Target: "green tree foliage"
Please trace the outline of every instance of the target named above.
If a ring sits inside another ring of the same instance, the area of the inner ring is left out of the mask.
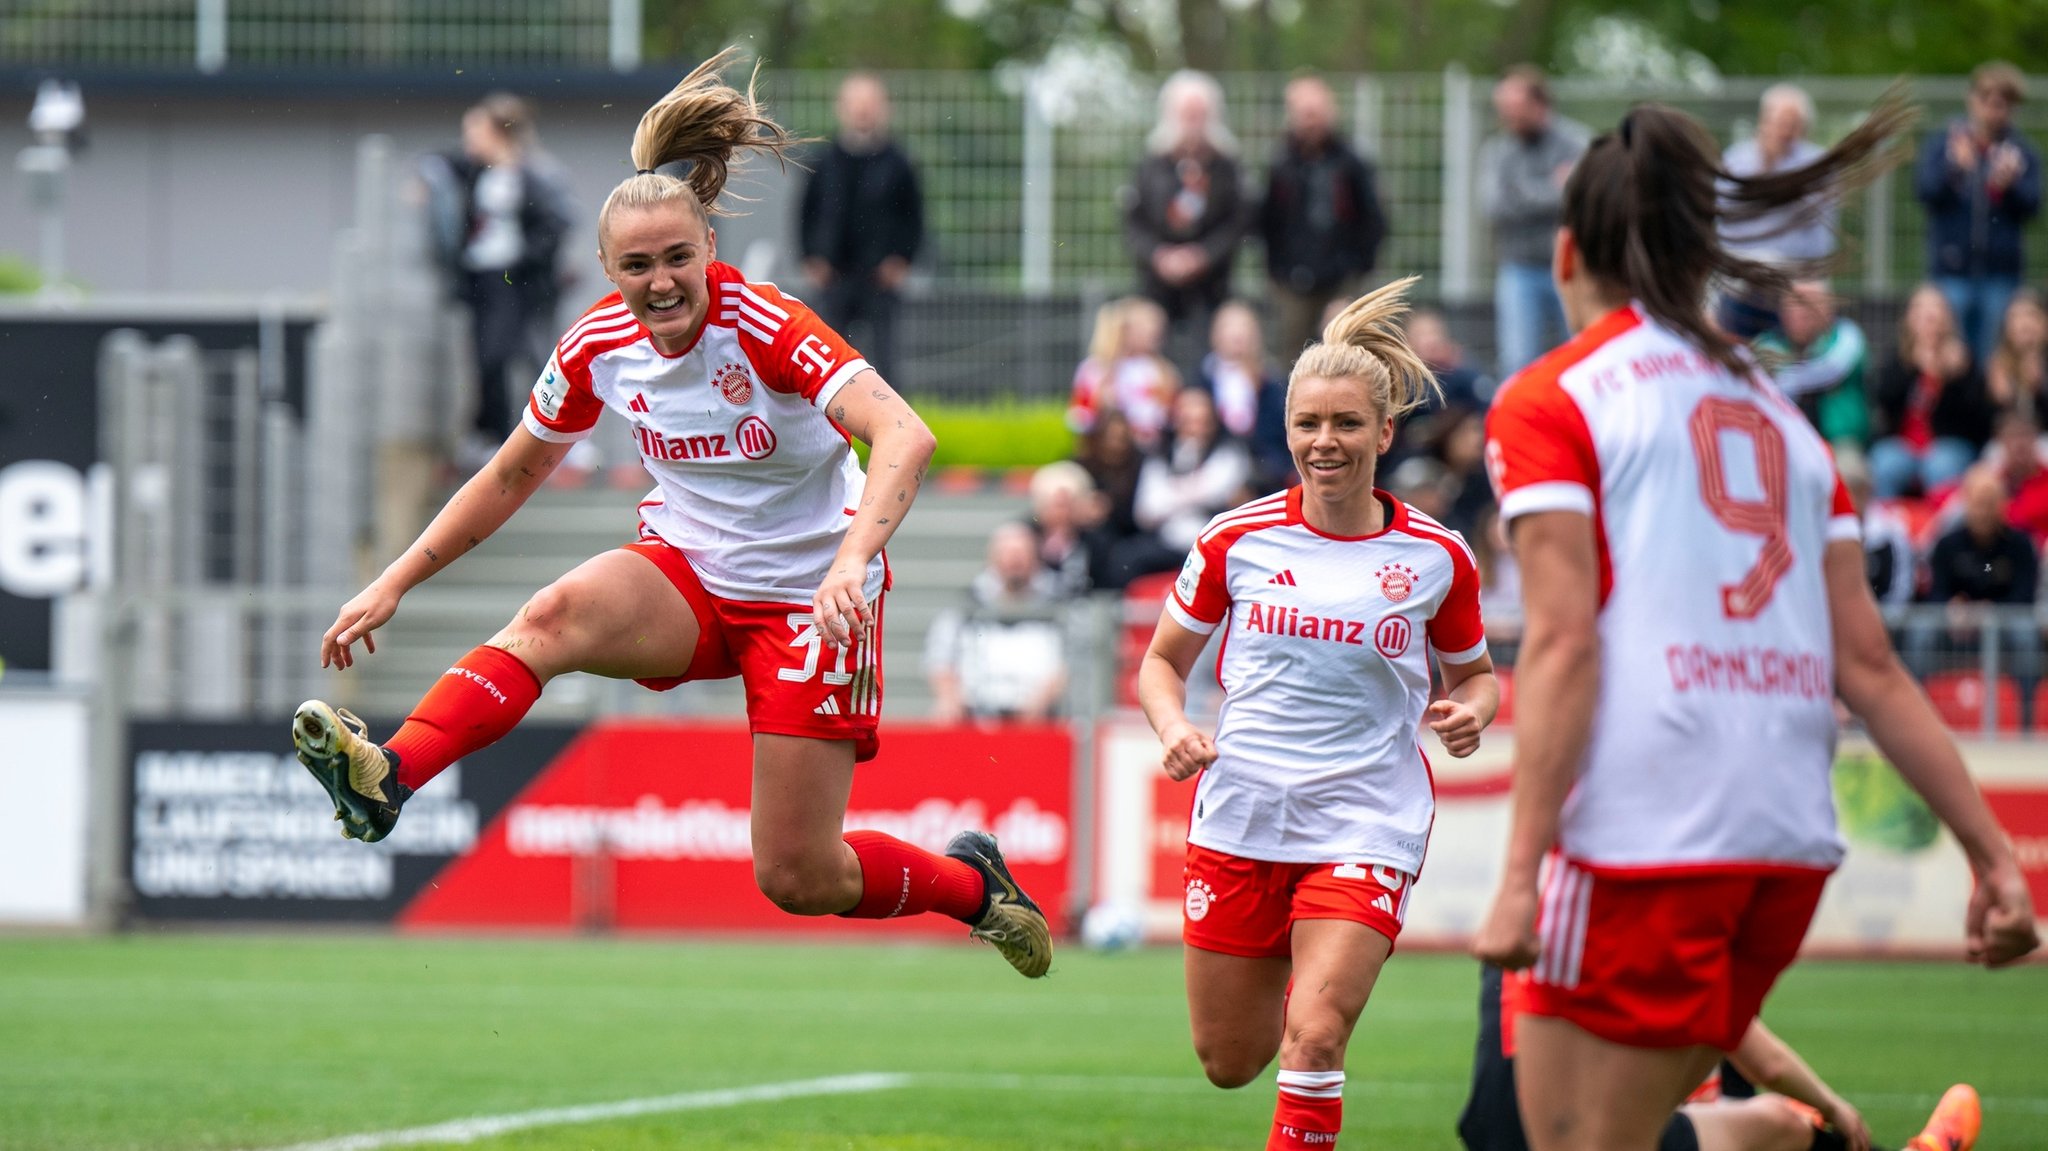
[[[1674,46],[1702,54],[1722,74],[1961,74],[1990,56],[2004,56],[2031,70],[2048,65],[2048,3],[2038,0],[689,0],[647,7],[647,55],[653,59],[697,59],[734,40],[749,44],[776,68],[982,68],[1038,58],[1062,40],[1086,39],[1120,45],[1140,71],[1188,65],[1216,70],[1427,71],[1458,63],[1482,73],[1525,59],[1568,73],[1573,39],[1600,17],[1617,17],[1643,25]]]

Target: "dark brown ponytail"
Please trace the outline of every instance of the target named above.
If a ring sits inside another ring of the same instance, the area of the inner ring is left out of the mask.
[[[1565,186],[1561,223],[1571,231],[1586,272],[1627,292],[1651,315],[1738,375],[1748,370],[1735,345],[1708,323],[1705,307],[1709,287],[1776,298],[1796,279],[1826,274],[1834,260],[1772,265],[1734,255],[1722,245],[1719,224],[1749,222],[1819,195],[1843,200],[1902,157],[1897,144],[1916,118],[1902,85],[1894,85],[1855,130],[1807,167],[1743,178],[1722,170],[1713,138],[1696,119],[1671,107],[1647,102],[1633,107],[1614,130],[1595,138]],[[1809,219],[1795,214],[1786,227],[1803,226]]]

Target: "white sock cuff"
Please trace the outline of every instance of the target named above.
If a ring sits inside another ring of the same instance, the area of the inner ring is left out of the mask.
[[[1278,1073],[1277,1080],[1279,1091],[1300,1097],[1323,1099],[1341,1098],[1345,1079],[1344,1071],[1299,1071],[1282,1069]]]

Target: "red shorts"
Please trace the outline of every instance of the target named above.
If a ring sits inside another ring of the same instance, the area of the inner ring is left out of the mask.
[[[813,605],[738,601],[713,596],[702,584],[684,553],[663,541],[649,538],[623,546],[653,562],[688,601],[700,629],[696,646],[683,676],[637,679],[652,690],[667,691],[686,681],[742,677],[751,732],[854,742],[857,762],[872,759],[880,748],[877,730],[883,695],[880,636],[884,592],[873,603],[874,627],[856,636],[850,648],[825,646],[812,618]]]
[[[1646,876],[1591,871],[1552,856],[1537,926],[1543,949],[1521,992],[1522,1011],[1560,1018],[1609,1041],[1633,1047],[1662,1048],[1702,1045],[1728,1052],[1737,1045],[1779,975],[1793,960],[1819,903],[1828,872],[1788,868],[1765,871],[1706,871]]]
[[[1189,843],[1184,870],[1186,889],[1183,938],[1187,945],[1234,956],[1264,958],[1289,956],[1291,925],[1300,920],[1331,919],[1360,923],[1395,941],[1401,929],[1413,877],[1382,865],[1272,862],[1244,858]]]

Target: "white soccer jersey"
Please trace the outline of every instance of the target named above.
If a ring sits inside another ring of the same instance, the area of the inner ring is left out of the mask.
[[[1215,740],[1219,758],[1201,775],[1188,839],[1194,844],[1248,858],[1278,862],[1383,864],[1414,876],[1420,871],[1434,814],[1434,786],[1417,736],[1432,682],[1426,646],[1451,663],[1471,662],[1486,653],[1475,562],[1462,537],[1380,492],[1391,513],[1383,531],[1367,537],[1334,537],[1315,530],[1302,517],[1300,488],[1295,488],[1250,503],[1212,519],[1190,554],[1166,606],[1176,622],[1202,635],[1226,626],[1218,669],[1224,699]]]
[[[726,599],[806,603],[823,580],[857,506],[865,481],[846,432],[826,415],[833,396],[869,365],[801,302],[768,284],[749,284],[729,265],[713,262],[708,268],[709,313],[695,344],[679,356],[665,356],[615,292],[594,306],[564,336],[536,386],[523,418],[526,428],[543,439],[567,443],[590,435],[604,406],[628,419],[642,462],[658,484],[641,506],[642,536],[654,535],[683,551],[709,592]],[[885,561],[878,556],[867,573],[865,594],[872,600],[885,582]]]
[[[1856,521],[1825,445],[1803,416],[1761,376],[1738,378],[1633,305],[1611,313],[1504,385],[1489,416],[1487,456],[1505,522],[1538,511],[1581,511],[1592,518],[1599,559],[1600,684],[1589,745],[1561,817],[1560,848],[1581,865],[1651,871],[1661,868],[1836,865],[1843,854],[1831,802],[1830,773],[1836,736],[1831,628],[1821,559],[1828,541],[1856,537]]]

